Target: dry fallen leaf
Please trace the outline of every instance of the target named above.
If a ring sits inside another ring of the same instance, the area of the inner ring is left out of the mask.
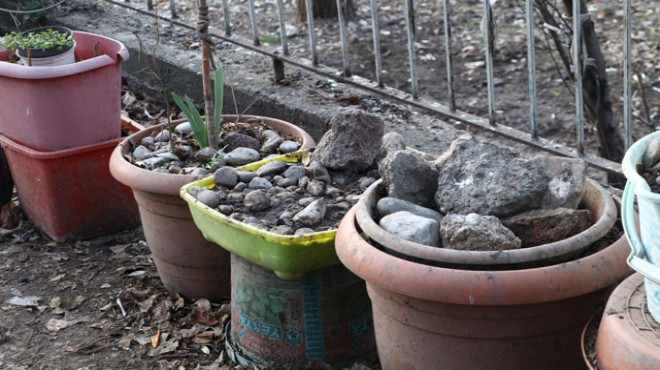
[[[110,247],[109,246],[110,251],[116,254],[118,254],[123,252],[132,244],[125,244],[123,245],[118,245]]]
[[[54,331],[56,332],[74,325],[82,322],[89,321],[89,318],[81,317],[82,318],[72,319],[73,320],[59,319],[52,318],[45,324],[46,328],[50,331]]]
[[[155,335],[151,337],[150,342],[152,347],[155,349],[159,347],[161,338],[161,333],[159,329],[158,329],[156,334]]]
[[[55,297],[51,299],[48,304],[49,307],[54,309],[55,308],[59,308],[61,304],[61,298],[59,297]]]

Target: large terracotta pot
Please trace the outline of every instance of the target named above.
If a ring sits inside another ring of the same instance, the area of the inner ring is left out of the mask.
[[[366,281],[372,303],[377,347],[383,369],[504,369],[508,370],[523,369],[578,369],[584,367],[579,344],[581,331],[587,321],[606,300],[613,287],[631,272],[625,262],[629,247],[623,236],[599,252],[567,262],[538,268],[497,271],[470,270],[429,266],[399,258],[385,252],[365,239],[357,226],[354,206],[340,223],[336,238],[337,253],[343,264]]]
[[[194,224],[188,205],[179,195],[180,187],[197,179],[190,175],[179,175],[154,172],[134,166],[123,157],[131,148],[130,142],[138,142],[145,137],[161,130],[164,125],[158,125],[126,138],[113,152],[110,161],[110,169],[113,176],[119,181],[131,187],[138,205],[145,236],[161,279],[166,288],[171,292],[179,293],[188,298],[206,298],[212,301],[218,301],[230,297],[230,253],[206,240]],[[264,122],[284,136],[290,136],[302,139],[302,148],[310,148],[315,145],[314,141],[305,131],[290,123],[272,118],[263,118]],[[224,115],[225,121],[234,121],[236,116]],[[243,115],[241,121],[256,117]]]

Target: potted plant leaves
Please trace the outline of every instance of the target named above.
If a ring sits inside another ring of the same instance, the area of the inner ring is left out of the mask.
[[[4,36],[2,42],[8,50],[15,51],[25,66],[58,66],[75,63],[75,42],[72,31],[65,27],[59,27],[49,26],[32,29],[22,32],[13,32]]]

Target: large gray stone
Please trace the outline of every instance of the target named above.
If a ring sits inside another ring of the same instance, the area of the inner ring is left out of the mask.
[[[542,202],[541,207],[545,209],[562,208],[577,208],[582,199],[585,185],[588,166],[583,159],[566,158],[554,156],[535,157],[530,161],[531,169],[540,171],[545,175],[547,186],[545,195]]]
[[[494,216],[484,216],[474,213],[466,215],[458,215],[456,214],[446,215],[440,225],[440,231],[444,248],[469,251],[498,251],[516,249],[521,248],[521,240],[510,230],[503,226],[499,219]]]
[[[522,247],[530,247],[558,241],[574,235],[587,229],[591,224],[591,213],[587,210],[560,208],[545,210],[547,209],[528,211],[502,220],[502,224],[513,232],[517,237],[521,239]]]
[[[377,203],[377,209],[378,213],[381,217],[401,211],[406,211],[422,217],[433,219],[439,223],[442,221],[443,215],[437,211],[424,207],[415,204],[401,199],[390,197],[383,197]]]
[[[389,153],[379,164],[378,168],[389,196],[405,200],[424,207],[431,208],[435,208],[435,202],[434,198],[438,184],[438,172],[429,162],[425,160],[419,155],[409,151],[403,150]]]
[[[401,211],[385,216],[379,221],[379,225],[387,231],[403,239],[425,245],[437,247],[440,245],[439,228],[438,222],[432,219],[422,217],[406,211]]]
[[[289,166],[286,162],[279,160],[276,160],[269,162],[257,169],[256,174],[261,177],[270,176],[284,172]]]
[[[255,190],[245,195],[244,200],[244,205],[252,211],[262,211],[271,207],[271,202],[269,197],[265,190]]]
[[[260,156],[259,152],[251,148],[239,147],[225,155],[224,160],[225,158],[226,163],[231,165],[238,166],[244,165],[259,160]]]
[[[360,172],[371,167],[380,149],[384,130],[384,123],[380,117],[354,108],[343,108],[330,120],[330,128],[321,139],[312,155],[314,160],[317,160],[330,169]]]
[[[547,191],[547,183],[545,175],[526,161],[517,157],[517,153],[508,147],[500,146],[476,139],[470,135],[463,135],[452,143],[449,149],[440,156],[435,163],[439,174],[435,201],[440,212],[445,213],[463,214],[474,213],[504,217],[532,209],[539,208]]]
[[[261,147],[261,143],[255,138],[251,136],[246,134],[239,133],[233,132],[235,133],[231,133],[225,138],[224,143],[226,146],[225,151],[230,152],[240,147],[249,148],[258,151]]]
[[[306,226],[316,226],[322,221],[325,216],[326,210],[326,205],[325,200],[323,198],[315,200],[308,205],[301,211],[294,215],[293,219],[294,221]]]
[[[229,188],[233,188],[237,184],[238,180],[238,176],[235,169],[231,167],[222,167],[215,171],[213,176],[215,184],[220,186],[224,186]]]

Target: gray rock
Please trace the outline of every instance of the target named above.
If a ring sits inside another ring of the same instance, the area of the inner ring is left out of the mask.
[[[473,213],[466,215],[459,215],[453,214],[445,216],[440,225],[440,231],[444,248],[471,251],[499,251],[517,249],[521,248],[521,240],[510,230],[503,226],[499,219],[494,216],[484,216]]]
[[[141,144],[146,146],[149,147],[153,147],[154,143],[155,145],[155,141],[154,137],[150,136],[146,136],[141,140]]]
[[[133,157],[137,160],[143,160],[147,159],[152,158],[155,156],[153,152],[141,144],[140,146],[136,147],[133,152]]]
[[[403,136],[396,132],[389,132],[384,134],[382,138],[382,148],[388,152],[391,152],[401,150],[405,150],[406,146]]]
[[[313,197],[303,197],[305,198],[300,198],[298,201],[298,205],[305,207],[310,204],[315,200],[317,200]]]
[[[307,169],[311,175],[312,178],[318,180],[322,181],[329,184],[332,180],[328,171],[324,165],[317,161],[312,161],[307,167]]]
[[[564,207],[565,208],[577,208],[582,199],[585,185],[588,166],[583,159],[566,158],[554,156],[535,157],[529,161],[531,171],[541,171],[546,177],[547,189],[541,205],[542,208],[549,209]]]
[[[211,208],[215,208],[216,207],[220,204],[221,200],[220,196],[214,191],[207,189],[206,189],[198,193],[196,199],[198,200],[202,203]]]
[[[403,151],[390,152],[379,164],[378,168],[389,196],[405,200],[428,208],[435,207],[435,201],[434,197],[438,186],[438,171],[427,161],[417,154],[409,151]]]
[[[235,166],[239,166],[254,162],[260,159],[260,155],[259,152],[251,148],[239,147],[225,155],[224,160],[225,158],[226,163]]]
[[[188,188],[188,193],[192,196],[196,198],[199,193],[204,190],[208,190],[207,189],[206,187],[196,186],[190,186],[192,187]]]
[[[444,215],[432,209],[426,208],[401,199],[390,197],[383,197],[377,203],[377,209],[378,213],[381,217],[401,211],[406,211],[422,217],[433,219],[439,223],[441,222]]]
[[[299,166],[289,166],[283,174],[284,177],[288,178],[292,178],[296,180],[296,181],[302,178],[303,177],[307,176],[307,172],[306,171],[303,167]]]
[[[194,168],[193,168],[190,174],[196,178],[201,178],[206,177],[210,173],[207,169],[200,167],[196,167]]]
[[[215,184],[219,186],[225,186],[229,188],[233,188],[237,184],[238,180],[238,176],[234,168],[230,167],[222,167],[215,171],[213,176]]]
[[[219,205],[218,208],[219,212],[220,212],[225,215],[229,215],[232,214],[233,210],[233,207],[229,205]]]
[[[280,225],[272,228],[271,228],[270,232],[281,235],[292,235],[294,234],[294,230],[290,226],[284,225]]]
[[[269,162],[257,169],[256,174],[261,177],[270,176],[284,172],[289,166],[289,164],[283,161],[277,160]]]
[[[165,158],[159,157],[154,157],[143,160],[143,162],[146,166],[151,168],[163,165],[167,162]]]
[[[245,196],[244,201],[246,207],[252,211],[262,211],[268,209],[271,205],[270,198],[264,190],[257,190],[250,192]]]
[[[195,160],[196,160],[202,163],[206,163],[210,161],[213,158],[217,151],[214,149],[210,147],[205,147],[196,152],[194,155]]]
[[[169,141],[171,137],[170,132],[170,131],[165,129],[160,132],[154,137],[154,140],[158,142],[165,142]]]
[[[330,185],[326,185],[325,190],[325,195],[328,197],[335,198],[339,197],[342,193],[342,191],[340,189]]]
[[[364,190],[366,189],[376,181],[377,179],[373,177],[361,177],[359,180],[359,185],[360,189]]]
[[[474,213],[504,217],[516,214],[530,209],[539,208],[547,191],[547,183],[545,175],[537,169],[531,169],[528,162],[517,157],[517,153],[509,148],[478,140],[469,135],[463,135],[453,142],[448,150],[441,155],[436,162],[439,175],[435,200],[440,212],[445,213],[463,214]]]
[[[289,178],[286,177],[276,180],[276,184],[279,186],[284,187],[294,186],[298,184],[298,180],[294,178]]]
[[[234,186],[233,190],[237,192],[241,192],[244,190],[248,188],[248,184],[244,183],[245,182],[239,182]]]
[[[167,152],[158,153],[157,156],[166,160],[167,161],[179,161],[180,159],[177,155],[171,152],[167,151]]]
[[[439,227],[438,222],[432,219],[422,217],[406,211],[401,211],[386,216],[380,219],[379,225],[387,231],[405,240],[435,247],[440,246]]]
[[[642,165],[644,169],[649,169],[655,166],[660,160],[660,139],[651,141],[642,158]]]
[[[380,117],[354,108],[343,108],[330,120],[330,128],[322,138],[312,155],[313,159],[317,160],[329,169],[359,172],[372,166],[381,146],[384,124]]]
[[[300,144],[294,141],[290,140],[285,140],[280,144],[278,148],[281,153],[291,153],[296,151],[300,148]]]
[[[312,196],[322,196],[325,192],[325,183],[322,181],[314,179],[313,179],[311,180],[310,180],[305,189]]]
[[[234,132],[229,134],[225,139],[224,142],[226,146],[226,152],[231,152],[238,148],[248,148],[257,151],[261,148],[261,143],[255,138],[251,136],[246,134],[238,133]]]
[[[293,212],[289,211],[284,211],[279,215],[278,219],[286,221],[286,220],[290,220],[293,218],[294,214]]]
[[[189,121],[185,121],[185,122],[178,124],[175,128],[175,132],[179,133],[180,134],[190,134],[193,132],[191,123]]]
[[[267,152],[275,152],[284,140],[278,133],[272,130],[265,130],[262,135],[262,138],[264,138],[264,142],[261,148],[262,151]]]
[[[574,235],[587,229],[592,224],[590,211],[586,210],[571,209],[565,208],[557,208],[546,210],[534,210],[522,213],[502,220],[502,224],[513,232],[522,241],[522,247],[530,247],[558,241]]]
[[[236,173],[238,177],[238,181],[246,183],[248,183],[254,178],[258,176],[255,172],[243,171],[236,171]]]
[[[248,185],[249,188],[256,189],[269,189],[273,187],[273,185],[266,179],[262,177],[256,177],[252,179]]]
[[[294,235],[299,236],[311,234],[315,233],[315,231],[313,229],[309,228],[300,228],[295,231]]]
[[[317,225],[322,221],[325,216],[326,210],[326,204],[324,199],[317,199],[311,203],[302,210],[295,214],[293,218],[294,221],[303,225],[308,226],[313,226]]]
[[[245,197],[242,193],[233,192],[228,194],[227,195],[227,202],[231,204],[238,204],[243,202]]]

